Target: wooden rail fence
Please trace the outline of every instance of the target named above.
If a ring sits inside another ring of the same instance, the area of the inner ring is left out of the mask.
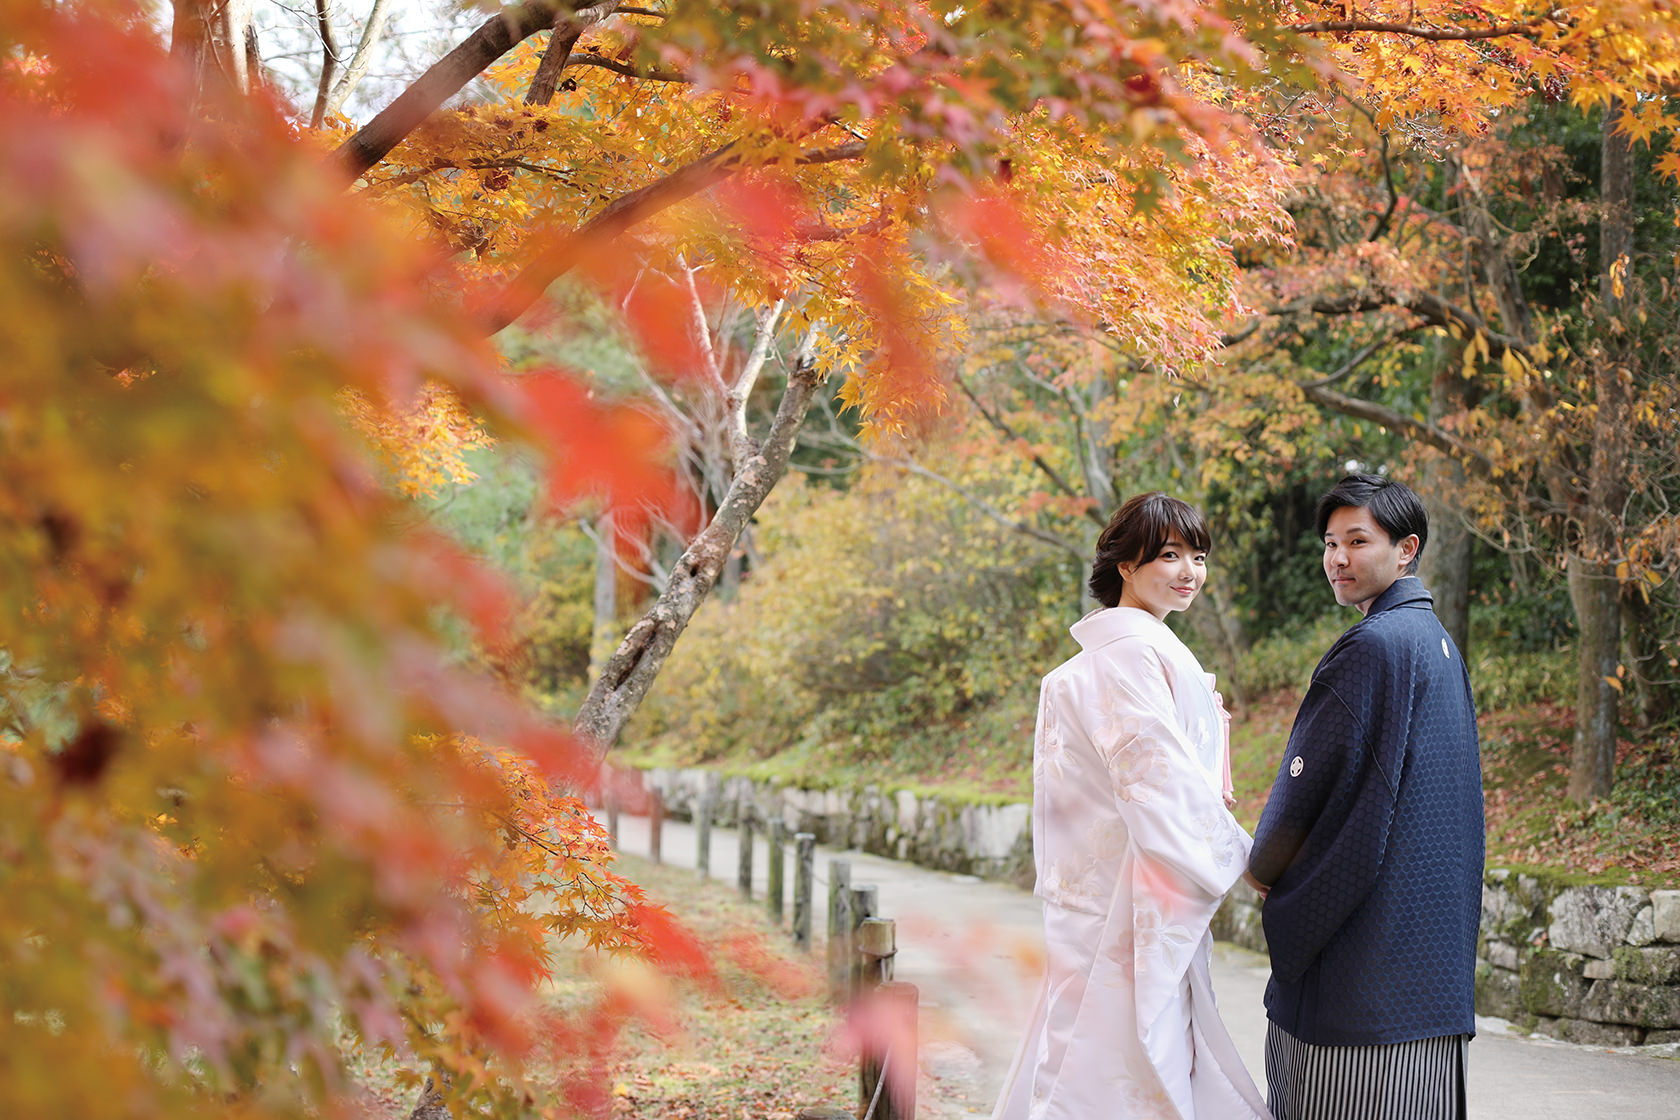
[[[879,889],[869,884],[852,885],[850,861],[832,857],[828,863],[826,963],[831,998],[867,1023],[859,1061],[859,1103],[856,1109],[827,1106],[803,1110],[797,1120],[914,1120],[919,992],[915,985],[894,980],[896,929],[894,921],[879,916]],[[804,831],[793,835],[795,864],[791,929],[793,943],[803,951],[811,951],[815,850],[815,835]],[[780,929],[784,918],[786,827],[781,820],[766,822],[768,868],[765,903],[768,917]],[[737,886],[743,899],[752,898],[755,816],[751,804],[744,799],[735,806],[738,835]],[[715,789],[710,782],[695,806],[698,875],[709,877],[712,833],[717,805]],[[649,857],[656,863],[662,862],[663,797],[655,790],[650,796]],[[607,796],[608,833],[618,842],[619,807],[617,797]]]

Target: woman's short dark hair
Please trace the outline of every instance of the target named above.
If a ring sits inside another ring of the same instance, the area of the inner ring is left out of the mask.
[[[1339,508],[1354,507],[1368,509],[1379,526],[1396,543],[1411,535],[1418,536],[1418,548],[1406,570],[1407,575],[1415,574],[1428,534],[1427,512],[1416,494],[1401,482],[1374,474],[1356,473],[1347,475],[1320,499],[1316,512],[1316,527],[1321,540],[1326,533],[1330,516]]]
[[[1175,533],[1190,547],[1203,553],[1211,549],[1211,538],[1204,516],[1188,503],[1158,491],[1137,495],[1125,502],[1113,516],[1098,538],[1088,586],[1093,597],[1106,608],[1119,605],[1124,581],[1118,569],[1119,564],[1141,564],[1154,560]]]

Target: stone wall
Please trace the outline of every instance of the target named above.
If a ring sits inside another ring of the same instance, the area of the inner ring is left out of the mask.
[[[1680,891],[1649,891],[1632,887],[1569,886],[1503,870],[1491,870],[1485,878],[1477,980],[1477,1009],[1569,1041],[1614,1045],[1680,1043]]]
[[[1030,808],[1027,804],[984,805],[916,794],[908,790],[886,791],[872,786],[859,789],[808,790],[724,776],[705,769],[653,769],[639,772],[643,788],[661,792],[669,815],[690,820],[707,786],[713,791],[714,822],[732,825],[742,804],[749,804],[759,822],[781,819],[790,832],[812,832],[820,843],[906,860],[923,866],[1031,886],[1033,879]]]
[[[1680,891],[1652,891],[1631,887],[1576,886],[1497,868],[1485,872],[1476,977],[1477,1013],[1507,1019],[1519,1027],[1573,1042],[1617,1046],[1680,1043]],[[1246,887],[1237,887],[1226,900],[1215,923],[1215,936],[1261,952],[1266,951],[1256,895]]]

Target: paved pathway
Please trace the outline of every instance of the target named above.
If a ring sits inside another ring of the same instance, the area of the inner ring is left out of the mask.
[[[829,858],[849,860],[852,884],[878,887],[880,915],[897,922],[896,978],[918,984],[922,997],[923,1066],[936,1085],[934,1107],[918,1109],[924,1120],[989,1114],[1036,993],[1042,943],[1040,905],[1031,894],[1012,887],[864,854],[817,849],[813,931],[819,944],[824,934]],[[1680,1117],[1680,1058],[1523,1038],[1500,1019],[1478,1018],[1478,1036],[1470,1048],[1470,1120],[1675,1120]],[[1219,943],[1213,959],[1213,982],[1225,1020],[1251,1073],[1263,1087],[1264,1014],[1261,1001],[1268,973],[1265,957]],[[695,868],[698,845],[692,825],[667,820],[661,833],[664,863]],[[738,834],[732,829],[712,829],[710,877],[732,884],[738,877]],[[645,856],[649,839],[647,818],[622,816],[619,840],[624,851]],[[755,898],[764,898],[767,855],[762,835],[755,846]],[[794,859],[789,841],[785,877],[790,915]]]

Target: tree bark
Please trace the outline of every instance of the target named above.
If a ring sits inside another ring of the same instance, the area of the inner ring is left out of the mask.
[[[785,473],[797,435],[821,378],[806,354],[790,374],[772,427],[760,450],[742,465],[709,525],[694,539],[673,569],[668,585],[654,605],[631,629],[590,689],[574,721],[574,732],[602,755],[614,745],[627,722],[634,714],[692,616],[710,592],[747,523]]]
[[[1613,785],[1621,678],[1617,673],[1621,641],[1621,591],[1616,569],[1620,518],[1627,495],[1629,379],[1625,364],[1628,354],[1625,328],[1619,320],[1625,308],[1620,277],[1631,261],[1633,250],[1631,147],[1628,138],[1615,130],[1624,106],[1618,101],[1607,110],[1602,128],[1600,301],[1602,308],[1600,337],[1591,354],[1595,401],[1586,495],[1579,513],[1579,543],[1569,559],[1569,585],[1579,627],[1577,718],[1567,793],[1571,800],[1584,803],[1609,794]]]
[[[316,0],[316,15],[317,29],[322,45],[322,65],[310,121],[310,129],[319,129],[323,124],[338,62],[338,48],[331,20],[328,0]]]
[[[1609,794],[1613,784],[1618,711],[1616,673],[1619,651],[1619,588],[1613,569],[1607,572],[1604,564],[1573,554],[1568,557],[1568,587],[1577,623],[1577,694],[1575,727],[1567,795],[1572,802],[1587,803]]]

